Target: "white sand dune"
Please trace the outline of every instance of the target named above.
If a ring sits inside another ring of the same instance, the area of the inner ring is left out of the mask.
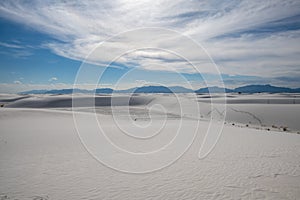
[[[55,95],[57,96],[51,95],[52,96],[44,95],[40,96],[36,95],[37,96],[26,96],[17,98],[9,99],[0,99],[0,102],[9,103],[6,107],[19,108],[58,108],[65,107],[63,108],[72,107],[72,95]],[[78,99],[76,106],[79,107],[84,107],[88,106],[92,103],[96,106],[111,106],[112,104],[111,97],[106,95],[98,96],[93,97],[92,95],[87,96],[81,95],[75,98]],[[120,96],[114,97],[113,106],[117,106],[136,105],[144,105],[148,103],[151,99],[143,97],[135,96],[127,97],[129,96]]]
[[[192,131],[195,122],[199,123],[199,128],[194,142],[181,158],[171,165],[161,170],[145,174],[134,174],[122,173],[111,169],[100,163],[89,154],[82,144],[78,136],[71,111],[72,101],[71,96],[67,95],[51,96],[46,95],[18,96],[1,96],[0,101],[4,106],[0,111],[0,124],[1,128],[0,141],[0,199],[300,199],[300,135],[295,133],[300,130],[298,123],[300,113],[299,106],[288,101],[279,104],[247,103],[241,101],[227,105],[226,123],[219,141],[211,153],[205,159],[198,159],[199,150],[208,127],[208,122],[210,118],[211,106],[206,102],[198,102],[199,97],[195,98],[191,95],[179,95],[180,103],[184,111],[178,109],[178,100],[171,95],[139,95],[129,98],[125,95],[119,94],[111,105],[109,96],[96,96],[96,118],[114,143],[133,152],[141,150],[149,151],[159,148],[176,132],[177,127],[181,120],[183,128]],[[116,118],[121,127],[128,130],[134,130],[135,125],[143,126],[151,122],[151,127],[140,133],[140,136],[151,136],[151,132],[160,127],[162,120],[166,119],[166,124],[162,135],[153,137],[150,142],[139,143],[127,137],[116,125]],[[78,95],[76,113],[85,119],[84,126],[92,128],[96,125],[90,118],[94,109],[87,106],[94,102],[90,96]],[[290,98],[282,95],[250,96],[231,95],[236,99],[259,99],[268,98],[281,99]],[[285,133],[280,126],[286,126],[291,130]],[[107,159],[118,158],[118,155],[109,154]],[[268,132],[266,128],[273,125],[277,125]],[[219,122],[214,122],[210,128],[215,128]],[[195,105],[199,105],[200,113],[196,112]],[[96,141],[104,146],[104,141]],[[159,161],[153,160],[153,166]],[[130,109],[126,106],[130,101]]]
[[[137,95],[133,96],[119,95],[113,96],[113,101],[110,95],[98,95],[94,97],[90,95],[76,95],[76,102],[72,106],[72,97],[69,95],[58,95],[54,96],[46,95],[20,96],[15,96],[11,98],[0,98],[0,103],[10,108],[63,108],[65,109],[73,107],[91,107],[95,105],[100,113],[107,112],[110,110],[109,106],[124,106],[128,105],[134,107],[147,109],[155,104],[159,104],[163,106],[170,115],[179,116],[185,115],[186,117],[210,119],[211,108],[209,104],[212,100],[216,105],[225,100],[219,95],[198,95],[196,100],[193,95],[189,94],[183,95],[177,95],[180,100],[176,99],[174,95],[149,95]],[[296,132],[300,131],[299,115],[300,111],[300,96],[297,94],[274,94],[246,95],[237,95],[231,94],[227,96],[226,121],[230,123],[239,123],[245,126],[259,128],[271,129],[280,131],[284,129],[288,131]],[[186,109],[188,113],[181,113],[180,106]],[[223,116],[225,108],[221,108],[218,112]],[[196,106],[200,108],[200,113],[197,112]],[[158,112],[163,110],[157,108]],[[198,101],[197,105],[193,101]],[[89,109],[80,109],[83,111]]]

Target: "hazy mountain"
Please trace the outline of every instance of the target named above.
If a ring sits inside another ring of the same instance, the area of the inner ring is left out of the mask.
[[[225,91],[226,93],[230,93],[235,91],[230,89],[217,87],[215,86],[216,87],[211,87],[201,88],[195,91],[195,93],[223,93]]]
[[[91,93],[91,94],[95,93],[99,94],[100,93],[108,94],[115,93],[193,93],[191,92],[200,93],[221,93],[225,91],[227,93],[300,93],[300,88],[294,89],[289,88],[285,87],[278,87],[274,86],[267,84],[269,85],[248,85],[232,89],[216,87],[209,87],[201,88],[195,91],[179,86],[173,86],[169,87],[161,86],[147,86],[131,88],[124,90],[114,90],[110,88],[101,88],[94,90],[72,89],[48,90],[33,90],[20,93],[21,94],[60,94],[83,93]]]
[[[268,85],[248,85],[236,88],[235,90],[234,88],[234,92],[247,93],[295,93],[300,92],[300,88],[294,89],[289,88],[285,87],[278,87],[267,84]]]
[[[62,89],[58,90],[49,90],[44,93],[45,94],[65,94],[80,93],[89,93],[89,91],[88,90],[78,89]]]
[[[192,93],[195,92],[191,89],[186,88],[181,86],[172,86],[168,88],[174,93]]]
[[[21,92],[18,94],[44,94],[49,90],[32,90],[28,91]]]
[[[142,87],[136,88],[134,91],[134,93],[173,93],[168,87],[160,86],[144,86]]]
[[[162,86],[144,86],[142,87],[136,87],[124,90],[116,90],[113,92],[120,93],[190,93],[194,92],[193,90],[185,88],[186,87],[178,86],[172,86],[168,87]]]
[[[109,94],[113,93],[114,90],[110,88],[101,88],[94,90],[96,94],[97,93]],[[92,92],[91,90],[90,92]]]
[[[138,88],[136,87],[132,88],[131,88],[123,90],[114,90],[114,93],[134,93],[134,91]]]

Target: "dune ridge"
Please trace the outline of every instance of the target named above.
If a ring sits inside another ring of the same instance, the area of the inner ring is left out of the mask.
[[[215,94],[207,95],[177,94],[157,94],[131,95],[119,94],[117,95],[62,95],[37,95],[15,96],[11,98],[7,97],[0,99],[0,103],[7,108],[18,108],[63,109],[71,111],[76,108],[77,111],[94,112],[91,108],[95,107],[96,112],[100,114],[112,114],[110,106],[116,106],[125,111],[129,105],[130,109],[137,113],[143,113],[144,117],[148,113],[150,108],[154,111],[153,105],[158,104],[163,106],[170,117],[195,119],[200,120],[210,120],[212,109],[210,103],[212,102],[216,105],[225,101],[223,96]],[[226,102],[227,106],[226,113],[226,122],[240,124],[245,127],[260,128],[281,131],[300,132],[300,124],[298,123],[300,108],[298,105],[300,102],[300,96],[296,94],[292,95],[269,94],[251,95],[241,95],[231,94],[226,96]],[[225,113],[224,107],[216,112],[221,119]],[[165,111],[156,108],[157,117]],[[181,113],[180,106],[184,107],[187,113]],[[195,109],[198,105],[200,109],[200,113]],[[74,101],[72,105],[72,97]]]

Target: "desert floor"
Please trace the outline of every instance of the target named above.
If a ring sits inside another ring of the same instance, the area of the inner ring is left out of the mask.
[[[0,94],[0,104],[4,106],[0,108],[0,199],[143,199],[300,199],[300,94],[271,94],[245,95],[227,94],[225,105],[223,97],[219,95],[167,94],[143,94],[131,96],[119,94],[113,98],[109,95],[99,95],[95,96],[78,94],[74,96],[68,95],[22,95]],[[174,139],[176,145],[166,149],[159,157],[153,157],[151,162],[145,158],[135,162],[124,157],[117,151],[105,153],[107,142],[96,135],[99,126],[115,145],[134,153],[149,152],[159,149]],[[180,157],[166,167],[159,169],[160,164],[164,161],[168,162],[177,152]],[[99,161],[90,151],[98,147],[104,162]],[[126,173],[126,169],[130,169],[136,173]],[[199,159],[199,151],[202,147],[203,151]],[[123,133],[134,133],[134,137]],[[148,169],[148,173],[138,173]]]

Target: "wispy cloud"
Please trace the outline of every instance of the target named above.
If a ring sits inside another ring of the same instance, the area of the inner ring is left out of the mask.
[[[112,0],[77,2],[49,1],[5,1],[0,1],[0,15],[8,19],[25,24],[39,31],[50,35],[60,41],[43,44],[57,54],[71,59],[82,60],[100,43],[114,35],[125,31],[143,27],[159,27],[171,29],[190,37],[204,46],[219,65],[222,73],[266,76],[264,77],[295,76],[300,76],[299,58],[300,28],[300,0],[271,0],[261,1],[255,0],[251,1],[243,0],[223,1],[219,0],[205,1],[164,0],[148,1],[110,1]],[[126,65],[139,66],[148,70],[172,70],[182,72],[193,73],[191,66],[179,57],[164,51],[140,50],[120,57],[117,61]],[[203,69],[203,72],[209,72],[211,67],[203,57],[199,57],[197,50],[181,42],[181,38],[168,38],[158,34],[150,40],[152,46],[161,46],[187,53],[189,58]],[[96,55],[88,60],[89,62],[104,65],[111,61],[109,54],[117,54],[130,46],[132,41],[131,37],[118,37],[108,43],[109,49],[105,55],[101,54]],[[146,41],[139,46],[147,46],[150,41]],[[131,35],[136,38],[140,35]]]
[[[21,49],[25,47],[22,46],[17,44],[2,42],[0,42],[0,46],[10,48]]]
[[[5,54],[3,55],[11,56],[15,58],[26,58],[32,55],[33,55],[32,50],[33,48],[35,48],[30,45],[24,45],[17,41],[14,41],[10,43],[6,42],[0,42],[0,54]]]

